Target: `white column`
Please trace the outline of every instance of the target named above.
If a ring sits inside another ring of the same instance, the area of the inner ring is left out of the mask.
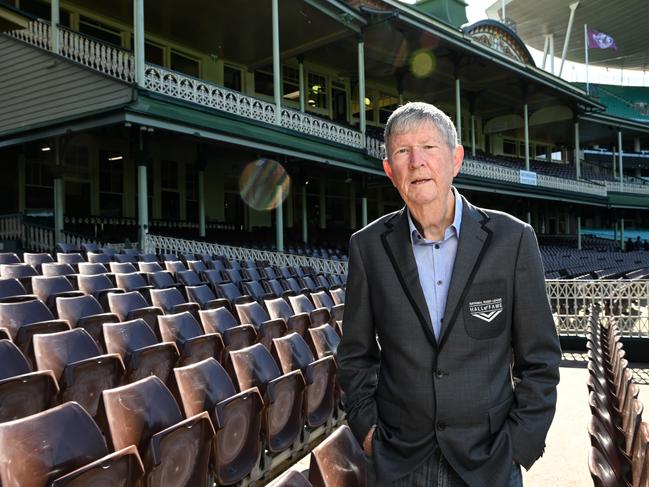
[[[144,16],[144,0],[133,0],[134,38],[134,46],[133,46],[135,66],[135,80],[137,85],[143,89],[145,86],[145,39]]]
[[[54,198],[54,231],[55,243],[63,242],[64,215],[65,207],[64,190],[63,167],[63,162],[60,156],[60,144],[58,138],[55,141],[54,151],[55,149],[55,178],[53,182]]]
[[[530,163],[529,130],[528,105],[526,102],[524,105],[524,135],[525,161],[525,165],[526,171],[530,171]]]
[[[613,176],[615,178],[617,178],[617,161],[616,146],[614,145],[612,149],[612,154],[613,158],[612,162]]]
[[[550,58],[550,70],[551,74],[554,74],[555,62],[554,40],[554,38],[553,34],[550,34],[550,44],[549,48]]]
[[[549,40],[550,34],[545,34],[544,39],[544,44],[542,62],[542,69],[545,69],[549,50]]]
[[[203,238],[206,236],[206,222],[205,205],[204,182],[204,170],[200,169],[198,173],[198,195],[199,229],[199,236]]]
[[[582,240],[581,221],[581,217],[577,215],[577,246],[578,250],[582,250]]]
[[[356,191],[355,186],[352,181],[350,184],[350,192],[349,196],[350,200],[350,229],[357,229],[356,206]]]
[[[531,211],[527,211],[527,222],[531,227],[532,223],[532,215]]]
[[[579,4],[579,0],[569,5],[570,10],[570,14],[566,34],[562,54],[561,62],[558,75],[561,76],[565,60],[570,39],[575,12],[576,9]]]
[[[281,77],[280,62],[279,29],[279,17],[278,0],[272,0],[272,41],[273,63],[273,76],[275,111],[275,120],[277,125],[281,125]]]
[[[363,136],[363,146],[365,141],[366,125],[365,98],[366,98],[365,87],[365,76],[364,53],[364,43],[363,38],[359,36],[357,45],[358,53],[358,81],[359,103],[359,128]]]
[[[475,123],[475,115],[471,113],[471,138],[472,156],[475,157],[476,155],[476,144]]]
[[[580,155],[580,144],[579,123],[575,122],[574,126],[575,146],[575,164],[576,174],[577,180],[581,178]]]
[[[299,97],[300,111],[304,113],[306,106],[306,94],[305,75],[304,60],[300,56],[298,65],[299,69]]]
[[[622,138],[622,134],[621,130],[618,130],[618,137],[619,159],[619,176],[621,191],[624,191],[623,166],[623,151]]]
[[[640,138],[641,137],[638,136],[634,137],[634,152],[640,152],[641,150],[641,145]]]
[[[624,232],[625,228],[624,223],[624,218],[620,218],[620,247],[622,251],[625,251],[625,241]]]
[[[458,144],[462,144],[462,129],[461,110],[461,106],[460,79],[456,78],[455,82],[456,108],[456,127],[458,140]]]
[[[362,205],[361,206],[361,221],[362,227],[363,227],[367,226],[368,222],[368,207],[367,205],[368,201],[366,196],[363,196],[362,200],[361,201]]]
[[[51,49],[54,54],[59,54],[60,50],[59,39],[60,41],[59,34],[60,12],[60,4],[59,0],[51,0]]]
[[[399,101],[399,105],[402,106],[404,103],[404,97],[403,92],[400,92],[398,96]]]
[[[144,161],[137,161],[138,165],[138,218],[139,236],[140,248],[144,248],[145,237],[148,232],[148,208],[147,167]]]
[[[320,216],[319,229],[326,229],[326,202],[325,181],[321,179],[319,186],[319,198]]]
[[[302,203],[301,207],[302,213],[302,241],[307,244],[308,238],[308,229],[307,206],[307,187],[308,186],[304,185],[302,191],[302,199],[301,203]]]
[[[282,252],[284,251],[283,217],[282,189],[279,185],[276,190],[277,205],[276,212],[276,241],[277,251]]]

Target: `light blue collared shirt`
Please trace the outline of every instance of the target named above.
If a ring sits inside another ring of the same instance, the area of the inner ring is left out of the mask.
[[[457,249],[462,219],[463,203],[458,191],[453,186],[452,188],[455,199],[455,213],[453,223],[445,229],[443,240],[435,241],[425,239],[417,229],[408,210],[408,218],[412,247],[418,270],[419,279],[424,295],[436,338],[440,340],[440,332]]]

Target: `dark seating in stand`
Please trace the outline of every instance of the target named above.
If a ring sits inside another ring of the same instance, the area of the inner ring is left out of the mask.
[[[134,291],[126,293],[108,293],[108,299],[110,310],[120,318],[120,321],[128,321],[141,318],[149,325],[154,332],[157,338],[161,339],[158,323],[158,317],[164,314],[162,310],[158,307],[148,305],[146,301],[139,292]]]
[[[42,269],[41,265],[44,263],[48,263],[55,262],[50,253],[31,253],[25,252],[23,255],[23,260],[25,264],[32,265],[38,272],[42,272]]]
[[[31,265],[19,263],[14,264],[0,264],[0,277],[5,278],[15,278],[19,280],[29,295],[32,294],[31,277],[39,274],[35,268]]]
[[[174,288],[169,288],[167,289],[151,289],[150,294],[153,305],[161,308],[165,314],[176,314],[185,311],[190,312],[197,320],[200,307],[196,302],[187,302],[178,289]]]
[[[309,328],[308,333],[305,337],[307,342],[316,356],[320,358],[328,356],[336,356],[337,348],[340,342],[340,337],[330,325],[326,324],[313,328]]]
[[[96,298],[106,312],[110,311],[110,306],[108,300],[108,293],[124,293],[124,289],[117,288],[107,275],[78,275],[78,284],[79,290],[86,294],[91,295]]]
[[[185,311],[177,314],[171,314],[158,317],[161,336],[163,341],[171,342],[176,344],[180,353],[178,361],[178,366],[183,366],[198,362],[207,358],[214,358],[221,362],[224,349],[224,344],[220,335],[216,333],[205,333],[198,322],[191,313]]]
[[[152,302],[149,291],[154,287],[146,283],[144,276],[138,272],[134,272],[130,273],[115,273],[116,284],[118,288],[122,289],[126,292],[137,291],[144,297],[149,304],[152,304]]]
[[[271,319],[282,319],[286,322],[287,328],[287,333],[295,332],[305,337],[307,330],[311,325],[310,318],[307,313],[301,313],[295,314],[289,304],[282,298],[277,298],[275,299],[267,299],[264,303],[267,311]]]
[[[0,265],[7,264],[20,264],[22,263],[20,259],[16,253],[10,252],[3,252],[1,253],[0,254]]]
[[[76,297],[85,296],[83,292],[74,289],[69,280],[63,276],[34,276],[32,279],[32,286],[34,294],[45,303],[55,316],[58,316],[56,303],[58,298]]]
[[[205,284],[195,286],[186,286],[185,289],[189,301],[196,303],[202,309],[212,309],[220,307],[225,307],[230,308],[230,301],[224,298],[217,298],[211,289]]]
[[[17,278],[0,278],[0,302],[8,302],[23,301],[37,299],[36,295],[28,294],[25,288]]]
[[[94,263],[88,262],[78,263],[78,270],[79,274],[88,275],[107,274],[108,270],[103,263],[95,262]],[[102,253],[98,255],[103,255]]]
[[[362,450],[348,426],[344,425],[340,427],[330,435],[321,443],[313,449],[310,462],[309,475],[309,480],[314,487],[332,487],[345,486],[366,487],[366,461]]]
[[[224,344],[226,358],[230,351],[240,349],[254,344],[257,340],[257,332],[253,325],[248,324],[240,325],[228,309],[224,307],[211,309],[199,311],[199,314],[202,325],[206,333],[217,333],[221,334]]]
[[[79,297],[62,297],[57,300],[57,305],[58,315],[62,320],[67,320],[71,327],[85,329],[100,347],[103,348],[102,335],[102,327],[104,323],[114,323],[119,322],[119,317],[113,313],[105,313],[98,301],[92,295],[83,295]]]
[[[284,319],[270,319],[269,315],[259,303],[256,302],[236,304],[236,310],[239,317],[239,321],[243,324],[251,324],[256,327],[257,332],[258,342],[263,344],[270,351],[272,344],[272,339],[285,335],[287,328]]]

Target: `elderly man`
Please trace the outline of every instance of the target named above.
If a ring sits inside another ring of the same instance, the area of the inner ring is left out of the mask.
[[[383,216],[351,237],[343,338],[338,350],[339,380],[345,393],[348,422],[372,464],[370,484],[398,486],[522,486],[520,464],[527,469],[543,454],[545,438],[554,415],[559,374],[560,348],[545,289],[543,268],[533,228],[505,213],[474,207],[451,184],[461,167],[464,153],[451,120],[436,107],[423,103],[409,103],[393,112],[385,128],[386,157],[383,168],[407,205],[402,210]]]

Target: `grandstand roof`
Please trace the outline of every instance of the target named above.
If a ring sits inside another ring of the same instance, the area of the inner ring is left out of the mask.
[[[0,32],[5,32],[17,29],[22,29],[27,27],[30,17],[23,12],[10,6],[0,4]]]
[[[618,49],[589,49],[589,64],[608,67],[644,70],[649,66],[649,44],[646,40],[646,28],[649,23],[649,11],[645,0],[626,0],[622,2],[612,2],[608,0],[580,0],[575,11],[574,23],[567,54],[567,60],[584,63],[584,24],[595,30],[603,32],[614,38]],[[570,10],[569,6],[577,0],[506,0],[506,18],[511,20],[518,34],[529,46],[544,51],[545,34],[554,34],[555,55],[560,58],[568,23]],[[487,10],[487,15],[493,19],[500,19],[501,0],[497,0]]]

